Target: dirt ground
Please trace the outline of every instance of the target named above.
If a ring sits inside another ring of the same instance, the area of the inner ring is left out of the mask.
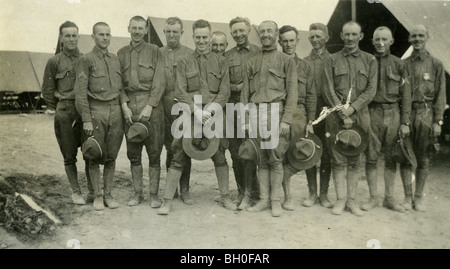
[[[295,212],[285,211],[280,218],[272,218],[270,210],[257,213],[227,211],[213,200],[219,193],[212,161],[193,162],[191,181],[191,193],[196,203],[190,207],[177,198],[169,216],[157,216],[157,210],[149,206],[148,177],[144,177],[145,202],[136,207],[128,207],[127,202],[133,192],[125,142],[121,148],[116,167],[116,183],[112,193],[121,205],[118,209],[93,210],[92,205],[78,206],[71,204],[69,183],[65,176],[62,157],[59,151],[53,129],[53,116],[44,114],[19,114],[13,115],[0,115],[0,176],[14,191],[28,194],[40,205],[54,213],[63,223],[31,238],[9,229],[0,218],[0,249],[64,249],[68,247],[79,247],[83,249],[300,249],[363,249],[379,247],[383,249],[446,249],[450,247],[450,195],[449,191],[450,155],[441,153],[434,160],[425,189],[427,212],[410,211],[404,214],[391,211],[380,206],[359,217],[347,212],[340,216],[333,216],[329,210],[318,205],[311,208],[302,207],[300,202],[307,197],[306,179],[303,172],[298,173],[291,182],[296,204]],[[369,197],[367,184],[362,169],[357,199],[360,203],[366,201]],[[78,162],[79,173],[83,194],[87,193],[83,162],[79,151]],[[403,199],[403,191],[400,178],[397,172],[395,196],[398,200]],[[163,151],[160,197],[163,193],[165,182],[165,151]],[[232,195],[236,196],[236,184],[230,167],[230,187]],[[330,200],[334,203],[336,199],[334,187],[331,182],[329,193]],[[383,193],[385,187],[379,175],[379,194]]]

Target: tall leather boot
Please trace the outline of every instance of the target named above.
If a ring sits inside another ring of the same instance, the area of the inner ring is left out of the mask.
[[[65,171],[72,189],[72,193],[71,197],[74,204],[82,205],[86,204],[86,203],[81,194],[81,190],[79,185],[77,172],[77,168],[75,164],[71,164],[73,165],[65,165]]]
[[[143,169],[142,165],[139,165],[135,166],[131,166],[131,173],[133,186],[134,190],[134,194],[132,198],[128,203],[128,206],[136,206],[140,204],[143,200],[142,189],[143,191]]]
[[[383,206],[389,209],[399,212],[404,212],[405,210],[404,208],[396,203],[393,195],[394,191],[395,175],[395,168],[387,169],[389,168],[385,167],[384,175],[385,187],[385,197],[383,201]]]
[[[330,208],[333,207],[332,203],[329,201],[328,196],[328,192],[330,177],[331,170],[328,168],[324,168],[320,167],[320,191],[319,200],[322,206],[326,208]]]
[[[245,172],[245,165],[242,160],[238,160],[234,161],[233,159],[233,166],[232,166],[234,174],[237,187],[238,195],[236,199],[236,204],[240,204],[245,195],[245,180],[244,176]]]
[[[180,180],[180,197],[184,203],[188,205],[192,205],[194,204],[194,200],[191,197],[189,191],[190,178],[191,168],[191,164],[190,164],[186,166],[182,172],[182,174]]]
[[[242,161],[243,163],[244,170],[244,174],[243,178],[245,182],[245,185],[244,196],[240,203],[238,207],[238,210],[243,210],[251,206],[252,196],[257,184],[256,177],[256,165],[253,163],[249,161]]]
[[[270,183],[269,179],[270,173],[269,169],[263,169],[259,168],[258,171],[258,179],[260,194],[260,200],[252,207],[247,208],[247,211],[252,212],[259,212],[269,208],[270,204]]]
[[[86,177],[88,193],[86,197],[86,203],[93,203],[95,199],[94,189],[92,183],[90,176],[89,170],[89,166],[88,161],[85,161],[85,177]]]
[[[332,214],[336,215],[340,215],[343,213],[347,200],[346,179],[346,173],[344,169],[340,168],[333,168],[332,170],[333,176],[333,180],[334,182],[337,199],[337,201],[332,210]]]
[[[370,196],[370,198],[368,202],[363,204],[361,207],[362,210],[368,211],[372,209],[378,205],[379,201],[378,202],[377,191],[377,167],[369,166],[371,165],[366,165],[366,177],[368,185]]]
[[[220,194],[221,195],[220,202],[224,208],[234,211],[237,210],[237,206],[234,204],[230,198],[229,193],[229,169],[228,165],[224,165],[226,166],[215,166],[215,171],[218,183]]]
[[[309,197],[303,201],[302,205],[306,207],[312,207],[317,201],[318,203],[317,188],[317,170],[315,166],[305,171],[308,183]]]
[[[94,167],[90,166],[89,168],[89,172],[92,184],[94,191],[95,198],[93,204],[93,208],[98,211],[104,209],[103,192],[101,187],[100,176],[100,170],[98,166]]]
[[[292,211],[294,210],[294,205],[293,200],[291,194],[290,184],[293,173],[285,164],[283,175],[282,186],[284,193],[285,199],[283,204],[282,202],[282,206],[285,210]]]
[[[159,189],[160,177],[161,170],[158,166],[158,168],[153,167],[149,167],[149,179],[150,199],[150,203],[152,208],[157,208],[161,207],[161,202],[158,196]]]
[[[406,210],[411,210],[412,208],[412,200],[413,202],[412,195],[412,173],[411,166],[400,166],[400,173],[402,181],[404,192],[404,196],[405,196],[404,200],[400,205]]]
[[[270,195],[272,215],[273,217],[277,217],[281,216],[283,211],[281,205],[282,190],[283,172],[283,167],[282,163],[277,163],[271,167],[269,175],[270,187]]]
[[[349,166],[347,173],[347,193],[348,199],[347,201],[346,208],[351,211],[354,215],[359,216],[363,216],[363,213],[360,208],[357,202],[356,201],[357,185],[358,185],[359,176],[357,167],[353,167]]]
[[[166,179],[166,184],[164,194],[164,199],[162,204],[158,211],[159,216],[160,215],[168,215],[172,206],[172,202],[181,176],[183,172],[172,168],[169,168]]]
[[[115,172],[115,163],[114,163],[110,165],[105,164],[104,169],[103,177],[104,181],[104,202],[107,207],[112,209],[120,207],[119,206],[119,205],[114,199],[112,196],[111,192],[114,184]]]
[[[426,211],[426,208],[424,204],[423,197],[423,192],[428,173],[428,169],[426,168],[420,168],[422,169],[417,169],[417,174],[416,178],[415,191],[413,205],[414,203],[414,208],[416,211],[420,211],[422,212]]]

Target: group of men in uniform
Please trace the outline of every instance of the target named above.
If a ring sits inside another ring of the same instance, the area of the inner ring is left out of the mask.
[[[284,210],[295,210],[295,205],[290,188],[290,178],[301,170],[306,172],[309,194],[302,204],[309,207],[319,203],[338,216],[346,209],[358,216],[378,205],[377,174],[377,160],[383,157],[385,188],[383,206],[399,212],[411,209],[424,212],[423,192],[428,172],[433,138],[440,135],[445,102],[445,81],[442,63],[424,50],[429,33],[423,25],[411,29],[409,41],[415,50],[405,62],[390,54],[389,48],[394,42],[390,28],[378,27],[373,34],[374,55],[360,50],[358,45],[363,36],[360,24],[350,21],[343,26],[341,36],[345,47],[333,55],[324,48],[329,37],[327,27],[321,23],[310,24],[309,39],[313,49],[308,57],[301,59],[296,54],[299,38],[297,29],[289,24],[279,28],[275,21],[264,21],[257,27],[262,47],[250,43],[249,35],[252,28],[249,19],[237,17],[230,21],[229,27],[236,46],[226,51],[228,44],[225,33],[212,31],[209,21],[198,20],[193,23],[194,51],[179,43],[183,32],[183,22],[177,17],[168,18],[163,26],[167,44],[161,48],[145,42],[144,38],[148,31],[146,20],[138,15],[129,20],[130,44],[120,49],[116,56],[108,51],[112,31],[107,23],[99,22],[93,26],[92,35],[95,45],[91,52],[82,55],[77,48],[78,28],[74,22],[64,22],[59,29],[62,51],[50,59],[46,67],[42,92],[48,107],[55,109],[55,132],[64,160],[65,170],[72,189],[72,201],[76,204],[93,203],[94,209],[115,208],[119,206],[111,194],[113,188],[116,158],[125,135],[134,193],[127,205],[137,207],[143,200],[143,168],[141,154],[144,145],[149,159],[148,173],[151,208],[158,208],[158,214],[167,215],[171,211],[173,199],[178,195],[187,206],[194,203],[189,191],[191,160],[184,147],[182,138],[174,138],[172,124],[178,117],[171,112],[175,104],[185,104],[192,123],[206,124],[218,112],[207,109],[208,104],[217,103],[224,109],[227,103],[253,105],[259,113],[235,114],[224,119],[233,119],[234,137],[218,138],[218,145],[210,157],[214,164],[220,195],[217,200],[225,209],[258,212],[271,208],[272,216],[279,217]],[[278,130],[277,144],[262,149],[259,143],[270,143],[269,139],[258,131],[255,138],[255,158],[245,158],[241,152],[252,130]],[[356,199],[361,153],[366,153],[366,176],[370,193],[369,201],[360,207]],[[76,156],[80,145],[84,156],[88,192],[85,200],[82,195],[77,175]],[[394,157],[395,144],[403,140],[412,142],[416,163]],[[396,203],[392,194],[398,161],[406,200]],[[167,176],[162,202],[159,197],[161,168],[160,161],[163,144],[167,151]],[[229,167],[225,154],[227,149],[230,153],[238,194],[236,200],[231,200],[229,186]],[[296,156],[309,153],[304,162],[310,161],[316,148],[321,155],[306,167],[292,162],[287,153]],[[192,144],[200,148],[215,144],[201,133],[201,138],[192,138]],[[337,200],[334,206],[328,198],[328,188],[332,174]],[[246,138],[239,137],[236,132],[241,126],[246,130]],[[416,175],[414,196],[412,190],[412,173]],[[100,165],[104,165],[103,178],[100,177]],[[317,167],[320,180],[317,184]],[[277,40],[282,49],[278,51]]]

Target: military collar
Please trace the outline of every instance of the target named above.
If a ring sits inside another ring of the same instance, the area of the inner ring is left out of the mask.
[[[413,51],[410,57],[411,57],[412,60],[424,60],[427,55],[428,57],[429,53],[426,51],[419,52]]]
[[[263,52],[269,52],[275,50],[277,50],[277,48],[276,44],[274,44],[270,47],[266,48],[267,47],[262,47],[261,50]]]
[[[246,50],[250,51],[250,43],[248,42],[244,45],[238,46],[237,44],[236,48],[238,52],[242,50],[243,49],[248,49]]]
[[[180,50],[178,49],[182,46],[181,45],[180,43],[176,48],[170,48],[167,44],[164,48],[168,51],[175,51]]]
[[[316,51],[315,50],[311,50],[311,51],[310,55],[311,59],[316,60],[318,58],[322,59],[322,60],[328,56],[329,54],[329,52],[325,49],[324,49],[319,53],[321,54],[316,53]]]
[[[145,41],[143,39],[142,42],[137,45],[138,46],[133,46],[133,44],[131,40],[130,42],[130,51],[136,50],[139,53],[142,49],[144,46]]]
[[[96,46],[95,45],[92,51],[96,56],[100,58],[104,58],[106,56],[111,57],[111,56],[109,52],[105,53],[104,53]]]
[[[70,53],[66,51],[63,48],[63,51],[62,51],[64,54],[65,55],[69,58],[76,57],[74,58],[78,58],[80,55],[79,49],[77,48],[72,52]]]
[[[199,57],[203,55],[204,56],[208,59],[209,59],[209,58],[212,54],[211,50],[207,50],[209,51],[203,54],[197,51],[199,50],[195,49],[194,52],[194,56],[198,58]]]
[[[382,57],[385,58],[389,56],[390,54],[390,50],[387,51],[381,54],[376,51],[374,52],[374,56],[378,58]]]
[[[359,47],[355,52],[352,53],[348,52],[348,50],[344,47],[342,50],[343,55],[346,57],[350,55],[350,54],[355,57],[359,56],[360,52],[360,51]]]

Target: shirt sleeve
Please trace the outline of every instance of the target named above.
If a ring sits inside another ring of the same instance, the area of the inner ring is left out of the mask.
[[[368,69],[368,80],[367,85],[366,87],[351,105],[355,110],[357,112],[368,105],[373,99],[376,93],[377,86],[378,66],[377,62],[374,56],[371,56],[371,59],[369,60]]]
[[[284,109],[283,114],[280,121],[290,124],[292,123],[293,111],[297,105],[298,97],[298,77],[296,68],[296,64],[294,58],[290,57],[285,63],[286,81],[286,100]]]
[[[446,99],[446,87],[445,74],[442,62],[438,61],[435,61],[434,65],[435,75],[435,85],[434,85],[436,93],[434,101],[434,107],[433,122],[437,123],[443,119],[443,114],[445,109]]]
[[[190,108],[191,115],[193,113],[194,109],[194,104],[193,100],[190,96],[187,91],[187,84],[186,69],[186,65],[185,58],[181,58],[178,62],[176,71],[177,75],[176,84],[175,95],[179,102],[186,103]],[[201,107],[198,109],[202,109]]]
[[[129,100],[127,92],[125,89],[124,85],[123,85],[120,91],[120,104],[127,103]],[[121,67],[121,72],[124,77],[124,66],[125,62],[124,58],[125,56],[123,51],[121,50],[119,50],[117,54]]]
[[[332,57],[329,57],[325,60],[324,65],[324,75],[322,78],[322,89],[320,89],[325,103],[331,107],[334,107],[340,104],[340,100],[336,94],[334,88],[333,64],[333,60]]]
[[[164,94],[166,82],[165,80],[164,59],[162,54],[160,50],[158,48],[156,54],[158,59],[157,62],[154,76],[151,89],[150,95],[148,101],[148,105],[155,107],[159,104],[163,94]]]
[[[76,72],[75,89],[75,102],[76,108],[82,118],[83,123],[92,121],[91,116],[88,99],[88,86],[89,72],[90,72],[88,60],[83,56],[82,56],[77,63],[75,67]]]
[[[317,95],[314,80],[314,76],[312,68],[312,66],[309,62],[305,61],[306,65],[305,65],[307,81],[306,86],[306,97],[305,104],[307,115],[308,122],[309,121],[313,121],[315,120],[317,105]]]
[[[52,109],[56,109],[56,106],[58,101],[56,97],[55,98],[55,93],[57,89],[56,83],[57,65],[53,58],[51,58],[47,63],[44,72],[42,91],[43,97],[48,107]]]
[[[409,76],[407,70],[406,70],[404,62],[401,62],[398,68],[399,68],[399,72],[402,81],[399,89],[401,97],[401,123],[405,124],[410,123],[410,116],[412,104],[412,94],[411,85],[409,80]]]
[[[228,62],[224,57],[221,62],[220,72],[221,74],[221,79],[218,93],[215,97],[213,101],[221,105],[221,107],[225,107],[226,104],[229,100],[231,94],[230,85],[229,70],[229,66]]]

